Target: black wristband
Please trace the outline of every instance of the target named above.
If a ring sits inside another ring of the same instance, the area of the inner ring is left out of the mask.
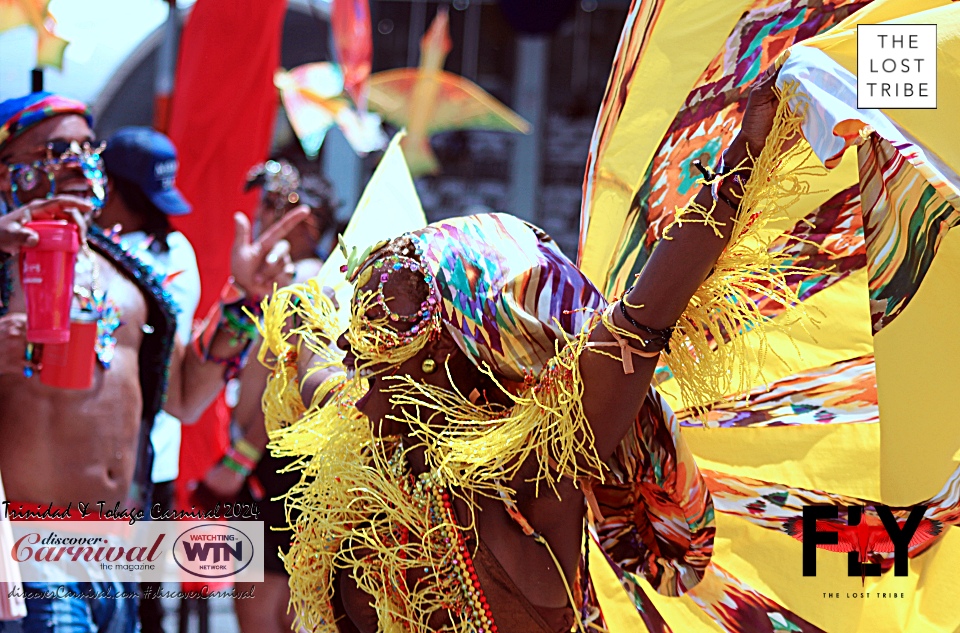
[[[638,322],[628,313],[625,298],[632,288],[631,286],[624,294],[620,301],[620,311],[624,318],[634,327],[651,336],[644,343],[645,351],[658,351],[665,350],[669,355],[670,351],[670,341],[674,332],[675,326],[671,326],[663,329],[655,329]]]
[[[706,181],[703,185],[711,185],[713,180],[718,177],[727,175],[709,171],[698,159],[692,162],[696,168],[702,173]],[[716,194],[719,199],[736,211],[739,209],[739,205],[733,201],[717,187]]]

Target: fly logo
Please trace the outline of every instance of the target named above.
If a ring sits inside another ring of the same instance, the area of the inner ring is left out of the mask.
[[[894,553],[894,576],[907,576],[909,554],[943,532],[943,523],[923,517],[927,509],[924,505],[900,510],[896,513],[886,506],[877,504],[869,514],[863,506],[850,506],[846,508],[846,521],[839,520],[839,507],[832,505],[809,505],[803,507],[802,518],[793,518],[784,523],[784,531],[803,543],[803,576],[816,576],[816,549],[848,554],[848,576],[860,576],[863,584],[866,576],[881,576],[881,565],[870,560],[877,554]]]
[[[186,531],[177,538],[177,546],[174,551],[174,559],[181,568],[192,575],[207,578],[222,578],[238,573],[250,564],[253,557],[253,543],[242,531],[224,524],[205,524]]]

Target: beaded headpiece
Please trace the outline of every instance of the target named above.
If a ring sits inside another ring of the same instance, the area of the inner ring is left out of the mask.
[[[247,175],[246,190],[258,186],[262,187],[264,192],[273,196],[274,203],[280,211],[288,205],[296,204],[300,201],[299,189],[301,185],[301,177],[299,171],[291,164],[286,161],[269,160],[251,168]]]
[[[537,376],[556,352],[557,342],[580,332],[595,311],[606,305],[601,294],[545,233],[512,216],[503,214],[484,214],[441,221],[391,241],[388,254],[379,255],[374,249],[372,265],[357,268],[356,286],[362,289],[379,270],[378,289],[393,272],[403,269],[420,274],[427,286],[425,304],[416,315],[404,315],[411,320],[392,319],[390,310],[383,310],[378,343],[382,348],[379,362],[394,362],[414,356],[443,325],[474,365],[486,365],[498,376],[510,381],[523,382]],[[366,311],[386,301],[376,289],[367,296],[356,294],[349,336],[355,353],[362,357],[353,341],[363,332]],[[417,329],[398,334],[398,323],[414,322]],[[368,345],[365,351],[372,362],[378,350]]]
[[[395,365],[417,354],[430,339],[440,332],[440,297],[434,275],[421,264],[422,254],[417,245],[402,237],[390,243],[383,242],[358,255],[355,248],[348,257],[344,272],[356,283],[351,322],[347,337],[360,365],[384,364]],[[412,273],[421,280],[425,290],[425,296],[414,313],[402,314],[391,309],[385,288],[392,276],[401,271]],[[378,318],[369,318],[369,312],[378,307],[383,315]],[[387,245],[401,252],[380,252]],[[376,281],[376,289],[368,288],[372,279]],[[346,252],[345,245],[341,239],[341,247]]]

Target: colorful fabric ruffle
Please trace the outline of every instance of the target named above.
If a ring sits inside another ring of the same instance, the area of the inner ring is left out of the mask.
[[[955,386],[960,380],[960,335],[948,319],[960,310],[960,232],[960,153],[954,114],[960,79],[956,65],[943,61],[960,55],[960,6],[943,0],[735,0],[723,3],[635,2],[629,15],[593,139],[584,187],[580,265],[611,297],[622,291],[668,225],[696,194],[695,159],[713,165],[738,130],[751,84],[772,63],[782,63],[778,84],[802,130],[805,158],[781,167],[806,188],[772,226],[782,231],[765,248],[809,272],[787,276],[802,308],[791,317],[759,287],[747,296],[774,328],[763,338],[746,329],[727,333],[746,349],[733,366],[729,390],[706,402],[686,402],[672,370],[664,364],[657,373],[657,389],[675,409],[685,438],[710,490],[717,515],[714,553],[703,580],[680,599],[665,598],[645,581],[611,573],[606,559],[591,551],[591,573],[609,631],[841,632],[909,631],[953,633],[959,629],[956,525],[960,524],[960,432],[955,424]],[[857,24],[937,24],[939,109],[933,110],[860,110],[856,109]],[[925,519],[942,527],[928,539],[911,544],[909,575],[895,576],[888,552],[870,552],[870,561],[882,565],[880,577],[847,576],[847,554],[819,550],[817,577],[802,576],[803,545],[789,532],[809,504],[837,505],[843,523],[847,506],[864,505],[867,524],[876,524],[879,504],[889,505],[902,524],[914,506],[927,504]]]
[[[85,118],[89,126],[93,127],[93,118],[91,112],[86,104],[63,96],[45,92],[36,92],[25,96],[6,100],[0,104],[0,148],[11,139],[15,137],[30,127],[51,117],[63,114],[78,114]]]

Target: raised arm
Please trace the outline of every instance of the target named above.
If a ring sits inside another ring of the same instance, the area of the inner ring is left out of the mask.
[[[725,179],[717,192],[704,185],[693,202],[703,209],[712,209],[712,217],[720,234],[704,223],[688,222],[672,226],[665,237],[658,242],[637,281],[621,300],[611,306],[606,318],[620,333],[599,324],[589,338],[593,349],[608,353],[591,353],[590,349],[581,355],[580,365],[584,386],[583,407],[594,432],[596,449],[601,460],[609,457],[630,427],[641,407],[658,361],[659,353],[669,338],[668,329],[677,322],[695,292],[708,275],[728,243],[737,211],[733,206],[742,194],[742,188],[733,177]],[[751,92],[740,132],[725,152],[723,164],[727,168],[742,164],[743,170],[737,172],[746,182],[752,169],[752,157],[759,156],[771,129],[778,102],[774,89],[776,73],[769,73]]]
[[[240,384],[238,401],[233,411],[233,418],[240,435],[233,443],[227,454],[205,474],[203,483],[217,499],[233,499],[240,491],[246,478],[256,466],[266,449],[268,441],[261,401],[270,371],[264,364],[257,362],[249,362],[240,373]]]
[[[165,410],[185,422],[194,421],[214,399],[232,373],[236,373],[252,341],[255,328],[241,308],[258,309],[258,299],[272,291],[275,283],[282,285],[289,282],[292,268],[289,258],[289,244],[281,239],[310,213],[305,206],[288,214],[269,229],[256,241],[251,242],[249,221],[241,214],[236,215],[236,236],[232,256],[231,271],[242,298],[222,304],[204,326],[195,332],[193,343],[198,343],[198,337],[203,337],[202,344],[178,345],[171,363],[170,378]]]

